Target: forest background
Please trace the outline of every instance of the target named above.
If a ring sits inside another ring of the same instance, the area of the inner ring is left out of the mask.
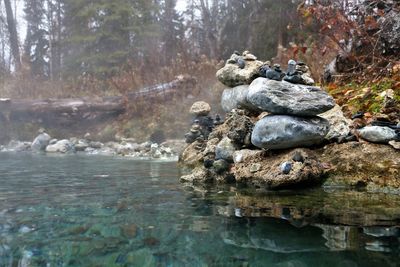
[[[291,0],[280,1],[270,0],[189,0],[183,1],[164,0],[0,0],[0,98],[44,98],[97,97],[111,95],[123,95],[155,84],[172,81],[177,75],[186,75],[197,79],[197,85],[190,88],[176,104],[161,100],[154,103],[128,103],[132,111],[129,116],[121,117],[117,127],[103,128],[109,138],[118,133],[127,136],[143,136],[162,128],[167,136],[174,136],[188,123],[187,110],[194,98],[208,101],[217,109],[222,88],[215,79],[215,71],[235,51],[249,50],[261,60],[271,60],[284,66],[289,58],[305,61],[309,65],[316,80],[323,82],[324,67],[339,54],[351,53],[354,36],[371,35],[365,25],[372,27],[378,22],[378,16],[364,16],[360,25],[360,6],[365,7],[365,2],[393,2],[388,1],[334,0],[309,1]],[[375,66],[386,70],[388,62],[395,65],[398,57],[382,63],[379,59],[382,54],[375,46],[372,50],[374,61],[358,59],[348,64],[352,72],[363,71],[373,64],[374,75],[367,75],[369,80],[357,80],[362,87],[373,78],[380,79],[388,74],[379,72]],[[343,87],[338,91],[335,84],[330,86],[340,94]],[[17,16],[17,9],[23,9],[21,15]],[[376,36],[369,41],[370,45],[376,40]],[[351,90],[347,87],[342,90]]]

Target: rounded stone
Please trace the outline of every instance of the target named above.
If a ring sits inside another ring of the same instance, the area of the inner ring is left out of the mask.
[[[211,108],[209,104],[203,101],[197,101],[199,102],[195,102],[190,109],[190,113],[199,116],[204,116],[208,115],[211,111]]]
[[[329,122],[323,118],[317,117],[301,117],[282,115],[270,115],[265,117],[256,123],[252,133],[251,142],[257,147],[267,149],[285,149],[289,148],[313,146],[321,143],[329,130]]]

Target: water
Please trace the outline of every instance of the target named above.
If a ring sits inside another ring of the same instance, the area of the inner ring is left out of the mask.
[[[174,162],[136,161],[118,158],[74,155],[68,156],[52,156],[2,153],[0,157],[0,266],[213,266],[400,266],[399,248],[400,196],[375,194],[353,191],[317,189],[301,191],[259,192],[231,187],[216,187],[210,188],[186,186],[178,182],[179,172]]]

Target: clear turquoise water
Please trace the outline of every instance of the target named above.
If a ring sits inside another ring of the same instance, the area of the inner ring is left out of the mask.
[[[174,162],[138,161],[115,158],[72,155],[68,156],[54,156],[0,153],[0,266],[292,266],[400,266],[399,247],[400,197],[392,195],[370,194],[364,192],[316,189],[303,191],[259,192],[231,187],[204,188],[179,184],[179,172]]]

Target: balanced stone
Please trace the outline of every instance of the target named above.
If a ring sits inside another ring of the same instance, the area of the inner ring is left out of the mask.
[[[203,101],[198,101],[193,104],[190,110],[190,113],[199,116],[205,116],[209,114],[211,110],[211,108],[209,104]]]
[[[234,87],[240,85],[246,84],[250,84],[259,74],[259,69],[263,63],[257,60],[247,61],[245,59],[245,66],[246,67],[242,68],[237,64],[230,63],[230,61],[221,69],[217,72],[216,76],[220,82],[229,87]]]
[[[293,84],[285,81],[281,82],[260,77],[256,79],[250,84],[247,99],[250,103],[262,110],[275,114],[281,114],[303,116],[314,116],[329,110],[335,106],[335,102],[333,98],[319,87],[309,86],[297,84]]]
[[[258,111],[259,109],[247,101],[247,97],[249,85],[241,85],[230,89],[230,88],[224,90],[222,96],[221,101],[221,105],[223,109],[225,112],[229,112],[234,109],[239,108],[239,107],[244,108],[250,111]]]
[[[358,131],[361,137],[362,138],[368,141],[378,143],[387,143],[392,140],[394,140],[398,138],[396,131],[388,127],[376,126],[366,126]]]
[[[303,147],[315,145],[321,143],[324,139],[325,135],[329,132],[329,122],[323,118],[317,117],[299,117],[283,115],[269,115],[257,122],[252,133],[251,140],[252,144],[259,148],[272,149],[284,149],[298,147]]]

